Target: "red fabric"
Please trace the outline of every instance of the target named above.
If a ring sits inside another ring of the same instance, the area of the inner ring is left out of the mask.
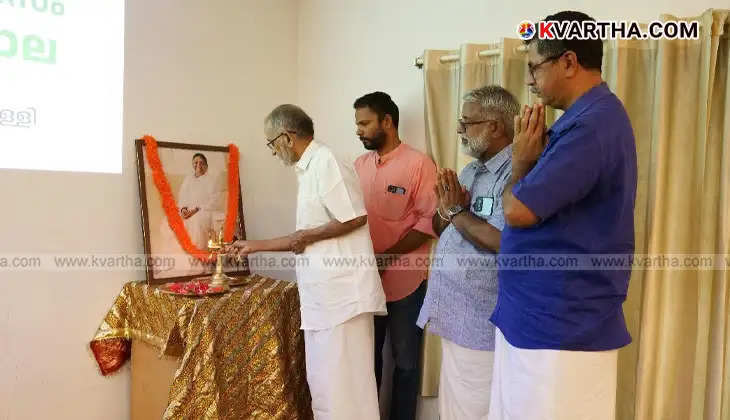
[[[131,353],[131,341],[123,338],[111,338],[109,339],[97,340],[90,342],[90,348],[100,368],[102,375],[106,376],[117,371],[130,357]]]

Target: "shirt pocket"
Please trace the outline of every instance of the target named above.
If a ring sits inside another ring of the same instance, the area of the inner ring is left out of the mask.
[[[385,220],[398,221],[405,219],[408,213],[410,198],[408,194],[390,193],[387,190],[377,195],[377,199],[375,205],[376,214]]]
[[[504,220],[504,214],[501,197],[498,196],[493,199],[495,200],[493,210],[491,215],[486,218],[487,222],[499,230],[502,231],[504,228],[505,221]]]

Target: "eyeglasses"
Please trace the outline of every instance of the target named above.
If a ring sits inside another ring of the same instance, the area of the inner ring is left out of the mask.
[[[289,133],[295,134],[295,132],[287,131],[281,133],[272,139],[267,139],[267,141],[266,145],[271,151],[275,151],[273,144],[276,140],[283,136],[286,136],[288,140],[289,138],[290,140]]]
[[[567,51],[568,50],[566,50],[562,52],[553,56],[551,56],[538,63],[534,65],[532,65],[528,64],[528,70],[532,80],[536,80],[535,77],[534,72],[541,66],[548,62],[556,60],[562,57]]]
[[[457,122],[457,126],[460,132],[461,131],[466,131],[467,127],[471,125],[479,124],[488,122],[497,121],[492,119],[491,119],[475,121],[466,121],[462,119],[458,119]]]

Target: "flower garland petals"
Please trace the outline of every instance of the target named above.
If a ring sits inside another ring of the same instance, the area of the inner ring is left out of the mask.
[[[226,217],[224,227],[224,242],[231,242],[235,232],[235,224],[238,214],[239,194],[240,190],[239,185],[239,149],[233,144],[229,144],[228,180],[228,187],[227,206]]]

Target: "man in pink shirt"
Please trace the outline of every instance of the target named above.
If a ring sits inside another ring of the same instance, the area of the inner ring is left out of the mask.
[[[436,237],[431,224],[437,204],[434,188],[436,180],[436,166],[427,155],[401,142],[398,133],[399,112],[397,106],[385,92],[374,92],[357,99],[354,104],[357,135],[368,152],[358,158],[355,164],[363,192],[373,246],[376,254],[380,254],[379,267],[387,302],[388,315],[375,317],[375,366],[377,383],[380,387],[382,372],[382,350],[387,329],[389,329],[395,365],[390,420],[414,420],[418,398],[420,345],[423,331],[415,324],[424,299],[431,239]]]

